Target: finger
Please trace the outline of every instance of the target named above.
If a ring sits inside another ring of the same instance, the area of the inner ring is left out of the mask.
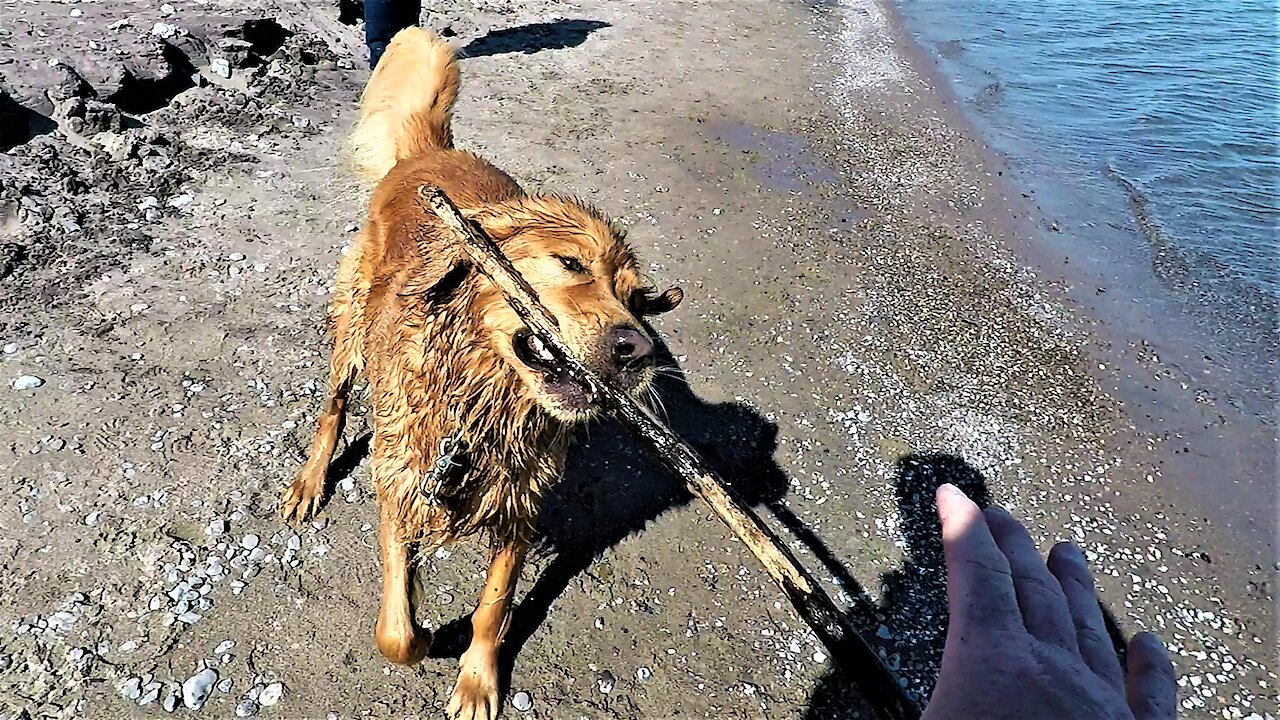
[[[1173,720],[1176,716],[1176,682],[1171,662],[1165,648],[1157,637],[1149,633],[1139,633],[1129,642],[1125,691],[1127,703],[1136,720]]]
[[[1079,651],[1086,664],[1094,673],[1108,682],[1118,691],[1123,690],[1123,678],[1118,658],[1106,628],[1092,575],[1080,550],[1071,543],[1059,543],[1053,547],[1049,554],[1048,569],[1057,578],[1066,597],[1074,627]]]
[[[957,488],[949,484],[943,484],[937,489],[936,498],[942,529],[942,537],[947,574],[947,589],[951,619],[951,630],[985,629],[990,630],[1022,630],[1022,617],[1018,608],[1008,561],[993,539],[984,516],[977,506]]]
[[[1077,653],[1077,634],[1064,592],[1057,578],[1050,572],[1026,529],[1014,518],[1001,508],[991,507],[982,511],[995,542],[1009,562],[1017,601],[1025,627],[1032,637]]]

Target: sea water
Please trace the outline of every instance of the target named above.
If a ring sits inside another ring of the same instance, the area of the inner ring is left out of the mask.
[[[1049,193],[1073,199],[1048,211],[1070,213],[1078,224],[1132,229],[1131,242],[1158,244],[1179,256],[1180,264],[1201,270],[1197,282],[1220,284],[1242,283],[1270,295],[1280,295],[1280,248],[1276,234],[1280,213],[1277,197],[1277,114],[1280,110],[1277,70],[1277,16],[1273,0],[1082,0],[1078,2],[1014,0],[900,0],[898,6],[915,38],[941,59],[942,68],[994,148],[1028,176],[1048,181]]]

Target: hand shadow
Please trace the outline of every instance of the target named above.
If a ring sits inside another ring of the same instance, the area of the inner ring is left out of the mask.
[[[931,691],[940,667],[948,616],[940,527],[936,512],[935,489],[944,482],[956,485],[982,508],[992,503],[983,475],[957,455],[939,454],[908,454],[897,461],[895,488],[901,534],[906,555],[902,568],[883,574],[881,600],[878,604],[871,600],[843,566],[830,555],[816,538],[806,541],[828,568],[845,587],[857,590],[848,613],[851,621],[882,654],[891,671],[916,682],[911,688],[924,690],[924,698]],[[827,720],[872,717],[853,683],[835,667],[820,679],[811,698],[805,720]],[[922,700],[919,693],[909,692],[918,703]]]
[[[608,420],[579,433],[579,441],[571,451],[564,479],[545,498],[538,529],[538,549],[552,558],[515,609],[510,627],[502,647],[502,683],[506,688],[518,654],[549,614],[551,607],[575,578],[588,569],[597,557],[666,512],[693,500],[681,482],[645,454],[616,423]],[[658,341],[656,350],[661,374],[656,385],[663,406],[657,413],[682,438],[691,444],[745,502],[752,505],[775,502],[786,492],[787,480],[772,458],[777,442],[777,427],[748,406],[738,403],[707,403],[695,397],[665,345]],[[434,657],[458,657],[470,639],[469,613],[438,628],[430,655]]]

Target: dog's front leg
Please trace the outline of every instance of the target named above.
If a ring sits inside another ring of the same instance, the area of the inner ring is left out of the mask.
[[[404,541],[399,521],[386,501],[382,503],[380,523],[381,557],[383,572],[383,583],[381,604],[375,631],[375,641],[382,654],[393,663],[412,664],[421,660],[430,648],[432,638],[430,631],[417,627],[413,620],[409,596],[410,570],[409,543]]]
[[[488,570],[486,584],[477,607],[472,617],[473,636],[469,647],[460,660],[460,674],[448,706],[448,715],[455,720],[495,720],[499,715],[499,699],[498,654],[500,644],[510,621],[511,602],[528,545],[523,541],[508,541],[500,544],[493,556]]]

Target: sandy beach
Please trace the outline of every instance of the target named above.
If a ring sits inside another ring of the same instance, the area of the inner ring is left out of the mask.
[[[927,699],[940,655],[946,613],[931,490],[945,480],[1020,514],[1046,549],[1057,538],[1079,542],[1097,571],[1104,601],[1124,631],[1154,630],[1171,645],[1185,717],[1275,718],[1274,426],[1257,418],[1271,396],[1238,374],[1220,381],[1191,360],[1150,347],[1107,301],[1034,237],[1049,223],[968,124],[932,62],[887,9],[870,0],[809,4],[441,0],[423,18],[463,49],[463,90],[454,125],[459,146],[486,154],[530,190],[579,194],[621,221],[653,280],[684,287],[686,303],[656,324],[672,374],[660,387],[670,425],[708,456],[839,598],[916,698]],[[369,424],[359,404],[334,471],[335,492],[315,523],[289,528],[276,516],[277,498],[301,465],[320,404],[328,352],[321,323],[337,258],[361,222],[366,191],[346,171],[343,146],[366,71],[359,27],[336,7],[307,2],[98,3],[0,0],[0,437],[0,718],[138,718],[185,712],[182,684],[209,686],[197,712],[210,717],[440,718],[482,576],[484,548],[472,542],[422,560],[415,600],[420,621],[438,630],[430,659],[413,669],[386,664],[371,640],[378,600],[377,513],[367,466]],[[606,422],[580,433],[569,471],[544,511],[542,550],[525,568],[506,654],[505,718],[865,718],[871,713],[740,543]],[[1206,473],[1238,478],[1236,487],[1199,483]]]

